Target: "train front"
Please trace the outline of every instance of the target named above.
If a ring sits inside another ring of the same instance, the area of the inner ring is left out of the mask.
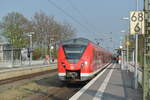
[[[83,75],[84,73],[84,75],[89,72],[89,66],[90,62],[89,60],[90,56],[89,58],[90,52],[90,47],[88,46],[89,42],[87,39],[84,39],[80,38],[78,39],[74,39],[63,42],[59,47],[58,54],[58,75],[60,80],[65,81],[83,81],[88,79],[88,77],[85,78]]]

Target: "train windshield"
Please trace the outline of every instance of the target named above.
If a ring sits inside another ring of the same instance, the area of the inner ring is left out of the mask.
[[[71,62],[77,62],[81,57],[86,47],[85,45],[65,45],[63,46],[64,48],[65,54],[67,59]]]

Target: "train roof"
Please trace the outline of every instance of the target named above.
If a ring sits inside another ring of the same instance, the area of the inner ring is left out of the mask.
[[[90,40],[83,38],[77,38],[68,40],[62,42],[62,45],[66,45],[70,44],[79,45],[77,44],[84,45],[89,45],[87,44],[91,41]]]
[[[77,45],[86,45],[84,46],[88,45],[89,41],[90,42],[93,44],[97,47],[101,49],[105,50],[105,49],[99,46],[93,42],[85,38],[73,38],[75,39],[66,40],[61,43],[63,45],[70,45],[68,44]],[[106,51],[107,52],[109,53],[110,52]]]

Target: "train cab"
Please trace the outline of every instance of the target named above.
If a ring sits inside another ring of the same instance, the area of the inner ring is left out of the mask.
[[[59,47],[58,52],[58,75],[60,80],[65,81],[83,81],[88,80],[92,78],[99,68],[100,67],[97,67],[103,62],[99,59],[98,61],[98,58],[96,59],[95,60],[96,56],[97,53],[94,53],[96,49],[97,51],[101,49],[95,48],[95,46],[92,42],[87,39],[81,38],[76,38],[78,39],[73,39],[62,42]],[[96,66],[96,62],[97,64],[98,66]],[[100,62],[99,64],[97,63]]]

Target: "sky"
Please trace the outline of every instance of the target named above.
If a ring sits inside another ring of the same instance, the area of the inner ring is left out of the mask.
[[[14,12],[12,11],[21,13],[29,19],[33,16],[35,12],[42,11],[46,13],[46,14],[50,16],[54,16],[57,20],[63,23],[64,22],[70,23],[76,30],[77,34],[77,37],[82,37],[95,41],[95,39],[97,39],[101,40],[100,45],[101,43],[101,46],[110,50],[113,48],[115,48],[119,47],[121,38],[122,38],[124,34],[120,32],[122,31],[121,30],[129,31],[128,30],[129,21],[122,20],[123,17],[129,17],[129,12],[133,10],[136,10],[136,0],[0,0],[0,20],[1,20],[3,16],[7,15],[7,13]],[[143,0],[139,0],[139,9],[143,10]],[[63,13],[64,10],[67,14],[67,15]],[[110,41],[110,38],[112,38],[112,41]],[[63,9],[63,11],[60,10],[60,9]],[[56,8],[56,6],[60,8]]]

